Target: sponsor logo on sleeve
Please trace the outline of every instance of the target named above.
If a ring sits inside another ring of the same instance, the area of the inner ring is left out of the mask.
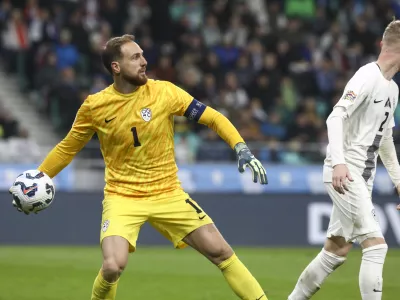
[[[354,91],[348,91],[344,94],[343,99],[346,100],[353,102],[356,98],[357,96]]]

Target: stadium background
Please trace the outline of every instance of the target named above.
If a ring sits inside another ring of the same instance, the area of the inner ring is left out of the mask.
[[[182,87],[198,99],[223,113],[233,122],[267,170],[270,184],[264,188],[251,182],[250,174],[241,175],[237,172],[234,153],[211,130],[176,117],[176,158],[180,168],[179,175],[186,190],[206,209],[231,244],[242,247],[237,249],[264,285],[271,287],[270,296],[287,296],[301,270],[316,253],[323,242],[331,206],[322,184],[322,166],[327,140],[325,119],[340,96],[347,81],[360,66],[375,59],[384,27],[396,16],[400,17],[400,1],[388,0],[274,0],[128,0],[14,1],[2,0],[0,6],[1,50],[0,83],[0,267],[9,271],[7,277],[0,275],[0,283],[8,282],[18,290],[18,281],[10,280],[14,275],[24,282],[31,273],[36,277],[38,265],[43,270],[64,266],[64,260],[83,264],[74,258],[81,255],[91,262],[96,257],[83,281],[87,283],[81,295],[87,294],[100,260],[98,248],[53,248],[52,245],[98,245],[104,168],[96,137],[56,179],[56,198],[50,209],[33,216],[21,215],[13,209],[7,191],[13,180],[22,171],[34,168],[70,128],[78,108],[87,95],[99,91],[111,83],[111,79],[101,65],[99,51],[111,36],[126,33],[134,34],[148,62],[148,77],[171,81]],[[400,245],[400,217],[394,208],[398,200],[388,176],[380,164],[378,169],[374,197],[376,210],[390,247],[395,248]],[[341,299],[358,299],[355,265],[334,278],[320,299],[336,299],[338,291],[346,289],[347,297],[340,294]],[[55,284],[35,296],[10,289],[4,299],[76,299],[81,296],[54,296],[57,291],[66,291],[65,287]],[[139,238],[139,246],[169,245],[155,231],[145,226]],[[227,299],[230,292],[201,277],[209,295],[184,299]],[[61,252],[60,263],[31,265],[30,257],[46,259]],[[390,265],[384,270],[389,274],[399,268],[398,252],[393,250],[389,253]],[[165,253],[177,265],[179,257],[193,254],[170,254],[168,248],[156,248],[148,261],[153,261],[155,253]],[[396,282],[389,278],[385,283],[387,290],[386,299],[396,299]],[[198,288],[200,281],[191,274],[178,279],[194,289]],[[158,286],[163,292],[163,299],[174,299],[173,289],[169,286]],[[397,143],[400,131],[396,125],[394,138]],[[400,110],[396,109],[396,124],[400,123]],[[78,282],[69,282],[79,293]],[[213,278],[208,268],[203,274]],[[304,251],[293,247],[311,247]],[[135,296],[146,292],[137,289]],[[295,248],[277,250],[276,247]],[[275,274],[267,273],[272,268]]]

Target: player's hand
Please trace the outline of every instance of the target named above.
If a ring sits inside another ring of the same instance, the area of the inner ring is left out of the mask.
[[[252,178],[255,183],[259,180],[260,184],[268,184],[268,181],[266,171],[259,160],[255,158],[245,143],[240,143],[235,146],[235,150],[237,155],[238,161],[238,169],[240,173],[244,172],[246,167],[250,168],[252,172]]]
[[[14,191],[14,189],[17,187],[13,186],[9,189],[9,193],[12,195],[13,195],[12,205],[17,209],[17,211],[25,213],[26,215],[30,215],[28,214],[30,213],[22,209],[20,202],[15,200],[14,194],[17,194]]]
[[[348,191],[348,181],[353,181],[353,179],[346,165],[344,164],[339,164],[334,166],[333,170],[332,181],[333,186],[336,191],[341,194],[345,194],[345,191]]]

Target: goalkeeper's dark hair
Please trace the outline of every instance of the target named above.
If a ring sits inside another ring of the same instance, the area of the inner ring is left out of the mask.
[[[114,37],[107,41],[107,42],[101,54],[101,58],[104,66],[108,71],[112,76],[113,74],[112,68],[111,66],[112,62],[121,58],[121,46],[127,43],[135,41],[135,36],[133,35],[126,34],[119,37]]]

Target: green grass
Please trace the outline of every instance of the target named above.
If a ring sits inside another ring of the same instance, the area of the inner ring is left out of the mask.
[[[101,254],[99,248],[91,247],[0,247],[0,300],[89,300],[93,281],[101,264]],[[231,292],[217,268],[191,249],[179,250],[168,248],[149,248],[139,247],[138,251],[130,256],[130,262],[119,284],[117,300],[139,299],[164,300],[180,299],[191,300],[215,300],[236,299],[235,295]],[[267,292],[270,299],[286,300],[302,270],[320,249],[289,249],[237,248],[236,252]],[[358,273],[360,262],[360,249],[354,249],[346,263],[331,276],[313,299],[318,300],[351,300],[360,299],[358,288]],[[390,249],[384,269],[384,300],[399,299],[400,287],[398,273],[400,269],[400,251]]]

